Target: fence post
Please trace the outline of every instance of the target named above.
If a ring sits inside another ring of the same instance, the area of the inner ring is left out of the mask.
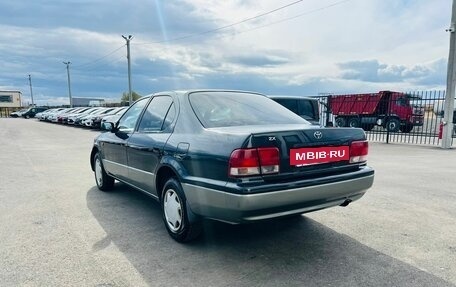
[[[390,133],[388,127],[386,130],[386,143],[389,144],[389,135]]]

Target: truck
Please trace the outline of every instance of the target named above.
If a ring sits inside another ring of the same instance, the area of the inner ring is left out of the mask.
[[[417,98],[405,93],[390,91],[381,91],[377,93],[354,94],[342,95],[328,95],[327,104],[328,111],[334,118],[335,125],[341,127],[360,127],[367,131],[371,130],[377,125],[382,127],[391,132],[399,132],[410,133],[414,127],[423,125],[424,119],[424,107],[417,105],[412,105],[410,101]]]

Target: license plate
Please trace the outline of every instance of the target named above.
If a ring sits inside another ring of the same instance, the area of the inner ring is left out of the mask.
[[[308,148],[290,149],[290,165],[299,166],[317,164],[349,160],[349,146],[338,146],[336,147],[326,147]]]

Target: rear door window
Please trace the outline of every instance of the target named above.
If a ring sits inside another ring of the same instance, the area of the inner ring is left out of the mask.
[[[168,114],[171,109],[175,109],[172,106],[173,101],[171,97],[167,96],[157,96],[152,99],[144,113],[141,120],[139,125],[138,132],[154,132],[163,130],[163,125]],[[174,117],[173,112],[169,115]]]

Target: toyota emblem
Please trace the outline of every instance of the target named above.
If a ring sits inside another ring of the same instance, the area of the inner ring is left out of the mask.
[[[324,136],[323,135],[321,131],[318,131],[314,132],[314,136],[316,139],[320,139]]]

